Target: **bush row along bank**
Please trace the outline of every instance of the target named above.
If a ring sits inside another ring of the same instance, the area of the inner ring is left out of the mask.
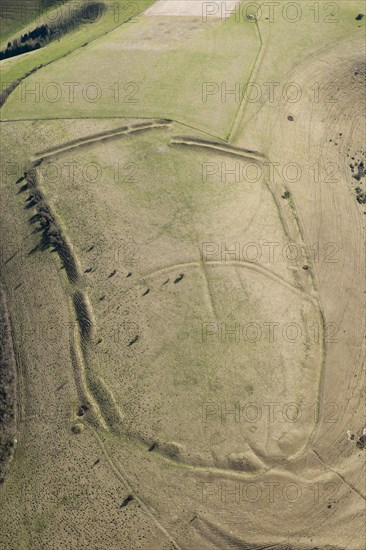
[[[14,451],[17,422],[17,416],[16,412],[17,402],[17,380],[16,361],[13,346],[12,334],[10,320],[7,308],[5,292],[2,286],[0,286],[0,484],[4,481],[5,475],[9,467]]]

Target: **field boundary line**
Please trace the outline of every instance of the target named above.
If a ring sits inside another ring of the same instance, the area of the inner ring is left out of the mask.
[[[184,136],[175,136],[170,139],[169,145],[173,146],[177,146],[181,145],[186,146],[197,147],[211,149],[219,152],[238,156],[255,160],[259,162],[262,162],[266,160],[265,156],[260,152],[242,148],[232,146],[227,143],[214,142],[192,137]]]
[[[87,136],[73,140],[64,143],[46,150],[40,151],[35,153],[34,160],[37,161],[43,160],[69,151],[80,147],[99,142],[144,131],[170,127],[170,121],[154,120],[154,122],[147,122],[145,125],[140,123],[129,127],[127,126],[108,131],[101,132],[96,134]]]
[[[232,140],[234,132],[237,130],[238,125],[244,114],[247,106],[246,99],[243,97],[240,103],[228,134],[226,140],[228,143]],[[258,34],[259,40],[259,48],[253,64],[252,69],[250,73],[248,78],[248,82],[250,82],[253,75],[258,72],[260,64],[257,67],[259,59],[263,57],[264,49],[264,45],[261,33],[259,27],[257,18],[254,15],[256,29]],[[263,2],[263,0],[259,5],[259,10]]]

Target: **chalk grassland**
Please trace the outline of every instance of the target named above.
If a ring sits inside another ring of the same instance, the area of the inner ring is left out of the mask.
[[[254,104],[254,112],[219,100],[225,56],[213,73],[220,91],[211,97],[218,104],[196,105],[188,123],[218,135],[235,138],[236,149],[205,133],[170,121],[173,112],[187,123],[191,98],[189,87],[199,82],[198,71],[181,93],[182,100],[164,108],[161,89],[151,92],[160,102],[156,112],[148,101],[125,106],[126,118],[104,120],[26,121],[2,123],[2,152],[6,161],[2,182],[2,274],[9,290],[9,307],[19,363],[20,423],[15,459],[1,491],[1,544],[8,549],[50,547],[144,548],[287,547],[304,550],[310,547],[364,549],[364,451],[357,443],[364,426],[364,371],[362,367],[363,207],[356,200],[350,162],[365,160],[362,108],[365,70],[361,44],[354,37],[363,3],[341,3],[342,25],[303,23],[309,30],[304,39],[302,26],[267,23],[268,39],[251,60],[251,68],[265,66],[264,81],[280,81],[279,90],[290,80],[305,89],[314,79],[323,91],[329,81],[341,88],[337,104],[312,103],[309,91],[297,104],[275,97],[275,103]],[[292,239],[302,251],[296,263],[287,262],[281,254],[272,262],[264,252],[259,261],[249,261],[244,254],[222,255],[220,243],[258,242],[266,252],[265,241],[287,244]],[[41,250],[40,208],[46,206],[76,260],[77,277],[68,278],[68,269],[50,249]],[[302,339],[293,343],[285,339],[250,341],[251,332],[222,342],[220,328],[246,327],[255,320],[265,337],[264,322],[278,322],[280,328],[291,320],[302,329]],[[266,178],[265,161],[296,162],[303,168],[299,182]],[[299,404],[302,414],[298,422],[272,421],[264,402]],[[135,26],[141,57],[146,65],[152,59],[142,55],[142,31],[156,28],[158,18],[171,33],[175,22],[171,18],[148,16]],[[226,168],[262,167],[264,176],[252,181],[221,177]],[[248,422],[249,409],[240,418],[220,413],[233,410],[236,404],[259,403],[262,415],[256,422]],[[340,165],[336,178],[313,178],[308,169],[316,163]],[[22,102],[20,94],[8,100],[12,114],[31,116],[36,102]],[[310,255],[314,243],[336,245],[336,263]],[[93,64],[84,54],[92,44],[70,56],[74,74]],[[121,116],[120,102],[110,105],[95,103],[95,116]],[[67,67],[55,72],[61,61],[50,66],[49,81],[70,79]],[[109,48],[106,38],[100,39],[103,64],[116,51],[116,35]],[[198,48],[198,31],[179,17],[182,27]],[[335,343],[322,333],[323,322],[338,326]],[[38,117],[49,111],[56,117],[57,105],[41,99]],[[132,24],[125,29],[124,48],[134,51]],[[206,26],[203,33],[227,33],[226,23]],[[35,168],[37,186],[29,189],[29,166],[39,163]],[[291,46],[282,57],[274,42],[286,39]],[[201,242],[214,244],[203,258]],[[319,325],[319,339],[305,330]],[[216,169],[205,179],[203,166]],[[77,108],[72,117],[85,108],[79,97]]]
[[[21,390],[20,426],[13,467],[1,490],[1,545],[10,549],[37,548],[47,540],[61,548],[85,544],[100,547],[105,545],[147,548],[155,547],[170,548],[169,540],[151,518],[146,519],[137,499],[121,512],[120,505],[132,490],[125,477],[112,469],[92,429],[74,435],[72,426],[83,424],[84,419],[77,415],[80,407],[86,401],[78,376],[78,358],[75,350],[76,330],[78,325],[72,304],[72,295],[65,272],[52,253],[36,251],[41,241],[41,234],[29,220],[35,211],[27,208],[26,193],[20,189],[25,183],[15,183],[27,168],[34,142],[34,128],[22,126],[11,130],[2,143],[2,150],[8,160],[3,175],[1,192],[4,214],[2,218],[2,276],[6,281],[10,296],[8,306],[13,313],[12,320],[17,353],[22,360],[18,364]],[[43,139],[55,144],[62,138],[73,139],[96,128],[96,122],[83,123],[84,129],[70,122],[61,130],[54,125],[44,128]],[[99,123],[97,131],[106,131],[106,124]],[[15,210],[19,211],[15,223],[11,226]],[[45,292],[46,285],[52,292]]]
[[[277,119],[276,109],[277,101],[283,97],[287,98],[288,114],[291,114],[292,105],[296,104],[301,97],[319,98],[322,103],[331,99],[334,88],[332,78],[323,83],[323,89],[319,90],[319,83],[315,78],[307,82],[293,80],[294,71],[307,60],[314,59],[323,51],[332,50],[341,42],[357,36],[362,40],[365,33],[365,17],[359,20],[355,17],[365,12],[364,5],[358,0],[329,3],[324,1],[317,3],[315,13],[310,2],[297,4],[296,12],[289,10],[288,15],[285,9],[286,2],[282,2],[273,12],[272,17],[268,7],[262,6],[262,11],[257,23],[262,42],[256,64],[250,79],[251,85],[245,89],[246,82],[241,82],[243,97],[239,112],[231,131],[230,140],[240,145],[256,140],[260,142],[263,149],[268,146],[267,135],[257,132],[255,124],[251,124],[265,105],[267,116],[270,112],[270,118],[267,123],[271,123]],[[211,108],[216,108],[220,101],[218,93],[209,98]],[[288,17],[295,18],[297,22],[289,22]],[[291,48],[286,48],[286,43],[291,44]],[[233,99],[228,97],[229,104]]]
[[[358,453],[349,449],[342,455],[334,450],[342,446],[347,429],[356,434],[361,434],[365,423],[365,373],[364,368],[365,346],[365,282],[364,277],[365,255],[364,239],[365,231],[365,205],[357,202],[356,189],[365,190],[365,178],[355,179],[351,167],[354,162],[366,166],[366,123],[364,107],[365,101],[366,71],[362,39],[356,39],[340,45],[297,68],[292,77],[304,88],[309,81],[318,81],[320,90],[325,90],[329,82],[335,83],[334,96],[332,102],[316,101],[308,95],[290,108],[295,120],[293,125],[287,120],[288,106],[282,101],[278,106],[279,119],[273,129],[282,139],[272,141],[270,152],[271,159],[281,154],[284,163],[296,158],[307,158],[309,167],[318,162],[322,173],[317,182],[309,175],[303,179],[303,185],[291,184],[289,188],[296,203],[308,242],[316,241],[324,251],[329,242],[337,252],[332,263],[321,262],[316,265],[316,277],[321,293],[321,304],[326,322],[332,320],[339,328],[337,342],[327,346],[327,358],[324,383],[324,401],[330,401],[334,395],[340,395],[343,413],[337,425],[326,426],[320,431],[316,448],[329,465],[337,464],[337,470],[364,495],[365,491],[365,462]],[[331,167],[336,170],[331,178],[326,171]]]
[[[95,22],[86,24],[62,37],[58,41],[52,42],[45,48],[31,52],[15,58],[11,58],[1,62],[2,72],[1,80],[3,89],[10,83],[19,78],[33,69],[52,62],[61,58],[115,28],[125,24],[130,20],[132,25],[137,23],[143,11],[152,4],[154,0],[138,0],[129,3],[122,0],[104,0],[108,10],[102,15],[95,11]],[[12,34],[5,37],[1,35],[1,49],[5,48],[8,41],[28,32],[41,24],[54,23],[73,13],[73,9],[84,3],[71,1],[63,4],[54,9],[50,9],[47,13],[39,15],[29,23],[18,28]]]
[[[237,110],[237,104],[222,102],[214,111],[201,92],[204,82],[228,82],[248,79],[259,48],[259,39],[254,25],[247,20],[238,26],[232,17],[224,23],[215,19],[205,23],[198,17],[180,17],[178,26],[175,17],[141,16],[137,24],[130,23],[110,33],[44,70],[39,71],[24,82],[24,88],[18,87],[9,99],[3,111],[3,118],[48,118],[116,116],[136,116],[174,118],[225,138],[230,129]],[[33,94],[21,94],[39,87],[41,94],[46,93],[49,82],[56,82],[60,84],[55,102],[53,92],[49,89],[51,101],[39,101]],[[100,92],[96,102],[85,100],[85,88],[91,82],[97,83]],[[76,82],[75,97],[70,99],[66,82]],[[180,46],[184,40],[184,49]]]
[[[19,253],[5,263],[5,277],[14,291],[11,297],[15,337],[22,360],[21,366],[23,414],[16,457],[2,492],[3,522],[0,539],[12,549],[54,543],[65,545],[85,544],[116,547],[171,548],[171,540],[206,548],[242,540],[242,521],[248,530],[258,519],[264,523],[260,538],[250,538],[251,544],[282,543],[282,518],[298,538],[291,499],[283,500],[273,513],[273,502],[265,496],[251,503],[243,521],[242,506],[227,497],[224,507],[220,495],[208,498],[202,490],[211,482],[209,493],[224,479],[229,492],[239,482],[249,490],[254,484],[299,484],[302,495],[297,508],[305,533],[317,521],[317,541],[329,544],[329,533],[343,541],[353,534],[360,541],[360,497],[331,472],[320,466],[316,455],[303,453],[311,441],[314,419],[312,405],[317,401],[322,364],[322,344],[304,339],[294,344],[282,340],[253,346],[246,341],[222,343],[214,334],[201,341],[202,323],[223,321],[230,327],[237,322],[277,320],[280,324],[292,320],[302,327],[320,321],[316,305],[316,290],[308,300],[300,286],[296,265],[291,268],[281,257],[274,262],[245,265],[220,256],[203,261],[198,243],[202,241],[266,241],[275,235],[279,242],[288,242],[273,197],[263,181],[250,184],[223,183],[219,174],[202,183],[202,162],[221,162],[220,153],[168,145],[181,127],[149,129],[75,149],[75,139],[118,130],[121,125],[138,128],[138,120],[107,121],[24,122],[5,124],[4,150],[11,163],[2,191],[6,204],[5,227],[14,211],[19,214],[8,244]],[[18,179],[39,150],[33,132],[50,148],[71,141],[72,150],[49,158],[37,167],[41,189],[79,260],[80,280],[71,283],[54,252],[36,250],[42,238],[35,224],[29,224],[35,208],[26,208],[29,192]],[[216,416],[204,423],[202,403],[222,403],[223,398],[230,407],[233,403],[298,401],[306,417],[295,423],[283,422],[281,433],[268,416],[254,423],[222,421]],[[78,335],[79,320],[73,306],[75,291],[88,296],[88,316],[93,326],[92,336],[82,342]],[[324,516],[329,485],[336,487],[339,512],[326,522],[315,520]],[[91,162],[102,169],[102,177],[91,182],[90,172],[76,171],[75,177],[66,176],[69,163],[82,167]],[[215,525],[218,508],[222,517],[223,528]],[[127,506],[119,507],[131,493],[135,497]],[[282,471],[284,461],[289,461],[289,472]],[[52,287],[52,293],[44,292],[45,282]],[[80,406],[89,403],[91,408],[80,412]],[[203,139],[197,131],[191,138]]]
[[[300,21],[291,24],[282,17],[280,7],[274,23],[265,19],[266,13],[264,7],[258,23],[246,19],[243,9],[222,25],[210,16],[205,24],[200,17],[192,18],[179,17],[179,31],[174,19],[167,17],[139,16],[137,22],[128,24],[55,65],[42,74],[42,69],[27,79],[25,83],[14,92],[3,112],[3,118],[42,117],[76,116],[113,116],[116,109],[121,116],[139,115],[143,110],[145,116],[176,118],[238,143],[258,137],[250,135],[243,129],[267,101],[273,106],[271,97],[289,93],[288,106],[295,100],[299,89],[289,86],[288,79],[279,87],[277,75],[289,73],[301,61],[353,33],[362,33],[366,20],[356,21],[355,16],[362,10],[359,1],[337,4],[338,11],[333,23],[324,3],[319,4],[319,18],[309,9],[303,6]],[[50,44],[46,50],[25,55],[24,60],[9,60],[4,63],[4,81],[11,81],[39,64],[28,63],[27,57],[47,54],[54,45]],[[78,31],[60,41],[70,50],[72,36],[82,36],[101,25],[105,18],[84,28],[84,34]],[[316,94],[315,82],[307,85],[299,93]],[[292,48],[284,55],[282,46],[285,34]],[[178,52],[180,39],[184,39],[188,52]],[[85,85],[96,81],[98,90],[85,90]],[[76,82],[74,92],[67,86],[67,82]],[[110,67],[106,81],[103,67]],[[91,93],[91,102],[85,99],[85,93]],[[83,67],[82,78],[79,69],[79,59]],[[57,89],[51,86],[53,82],[59,83]],[[266,54],[270,43],[271,57]],[[189,111],[183,107],[187,104],[191,105]],[[260,145],[266,146],[265,137]],[[150,71],[151,65],[159,69]],[[255,84],[246,88],[247,82]],[[36,94],[27,93],[36,89]],[[113,15],[109,9],[107,17]]]
[[[231,455],[242,451],[243,470],[257,470],[257,454],[271,465],[304,449],[313,429],[310,409],[294,430],[268,424],[264,418],[247,432],[237,423],[244,447],[237,450],[239,433],[220,441],[221,452],[210,444],[211,433],[200,421],[204,402],[217,402],[224,393],[238,401],[245,391],[255,401],[272,397],[301,404],[307,399],[316,402],[322,368],[321,342],[312,342],[309,327],[322,324],[314,296],[302,290],[297,275],[307,260],[298,266],[287,264],[283,257],[252,262],[241,255],[209,253],[222,240],[229,245],[267,242],[275,234],[284,247],[289,243],[272,196],[264,181],[223,183],[219,174],[210,181],[202,181],[202,166],[213,161],[222,165],[228,157],[218,152],[168,146],[171,134],[180,130],[174,127],[124,137],[111,141],[61,153],[41,165],[42,185],[49,200],[62,219],[79,257],[85,288],[89,294],[97,326],[88,360],[92,372],[102,379],[120,406],[111,420],[118,433],[121,427],[151,445],[159,440],[159,450],[177,445],[177,460],[207,466],[230,468]],[[237,344],[229,335],[224,343],[211,327],[245,325],[256,320],[264,328],[268,318],[283,325],[292,320],[302,327],[302,339],[296,344],[283,340],[270,343],[263,338],[255,345],[244,338]],[[77,177],[69,184],[62,178],[55,179],[51,174],[59,162],[81,166],[92,159],[103,175],[94,184]],[[272,446],[267,435],[278,428],[280,433],[269,437],[280,442]],[[241,160],[242,171],[249,161]],[[212,353],[217,360],[212,365]]]
[[[339,329],[337,341],[326,347],[325,377],[323,384],[324,402],[330,402],[335,395],[344,395],[339,404],[343,412],[340,420],[330,425],[322,425],[317,438],[320,456],[330,465],[337,464],[338,471],[365,495],[365,484],[358,481],[364,477],[364,461],[352,447],[344,447],[344,435],[348,430],[361,435],[364,425],[365,407],[364,403],[365,375],[363,362],[364,348],[364,317],[361,311],[365,306],[364,295],[364,206],[357,203],[355,188],[365,189],[364,178],[357,182],[351,169],[354,162],[365,165],[365,133],[364,98],[365,80],[364,43],[365,17],[359,18],[365,8],[358,2],[339,2],[337,6],[336,22],[314,23],[313,17],[303,9],[307,24],[285,26],[285,22],[280,19],[269,29],[263,19],[258,22],[264,45],[264,49],[253,78],[261,94],[257,101],[243,103],[232,137],[233,142],[243,147],[250,146],[266,153],[271,160],[282,159],[280,163],[296,162],[305,169],[300,180],[289,185],[289,190],[294,200],[307,242],[316,242],[323,251],[330,247],[337,252],[332,262],[321,261],[315,265],[315,277],[321,293],[321,305],[325,321],[334,323]],[[280,37],[285,28],[298,32],[290,38],[298,58],[282,55]],[[311,45],[313,52],[307,59],[302,59],[304,42]],[[270,97],[265,83],[278,82]],[[319,177],[314,177],[310,167],[320,167]],[[286,95],[288,83],[296,83],[290,94]],[[271,58],[265,55],[267,44],[271,44]],[[321,32],[321,42],[316,42],[317,32]],[[278,81],[275,76],[282,73],[284,77]],[[265,126],[268,132],[257,132]],[[333,176],[326,171],[334,168]],[[311,43],[307,38],[311,28]],[[254,98],[257,91],[253,86],[252,91]]]

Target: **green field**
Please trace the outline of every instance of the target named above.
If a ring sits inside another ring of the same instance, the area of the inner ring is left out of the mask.
[[[106,14],[96,19],[95,23],[84,25],[62,37],[56,42],[52,42],[48,46],[21,56],[2,61],[2,73],[1,77],[2,89],[15,80],[37,67],[51,63],[60,59],[115,28],[125,24],[130,20],[137,21],[139,13],[143,11],[152,4],[154,0],[137,0],[132,3],[127,3],[122,0],[106,0],[107,10]],[[67,3],[55,9],[51,9],[45,14],[27,24],[15,29],[13,34],[7,36],[0,41],[2,49],[6,47],[7,41],[11,38],[17,37],[41,24],[57,21],[63,16],[69,14],[75,4],[71,3],[71,9]]]
[[[255,26],[250,21],[238,26],[233,18],[223,25],[218,22],[210,22],[203,25],[191,18],[181,18],[178,32],[173,17],[143,17],[136,23],[128,23],[48,68],[39,70],[12,94],[4,109],[4,118],[53,118],[135,116],[172,118],[190,125],[194,125],[213,134],[225,137],[230,130],[240,102],[223,99],[213,113],[210,99],[211,83],[245,81],[250,77],[259,47],[259,41]],[[37,89],[40,95],[27,94],[27,90]],[[185,42],[184,53],[180,47],[181,39]],[[75,84],[73,90],[65,84],[70,82]],[[190,107],[188,111],[183,107],[188,103]],[[80,73],[80,65],[84,68]]]

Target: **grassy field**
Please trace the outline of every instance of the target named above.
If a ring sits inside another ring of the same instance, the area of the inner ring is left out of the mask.
[[[4,118],[45,118],[125,116],[137,116],[174,118],[190,125],[197,125],[204,130],[223,137],[228,133],[238,108],[238,103],[224,99],[217,105],[213,113],[209,96],[213,83],[235,82],[239,74],[240,81],[248,79],[254,64],[259,45],[255,25],[247,21],[238,26],[233,18],[224,23],[216,19],[203,24],[199,18],[180,17],[178,29],[174,17],[157,16],[145,16],[135,23],[128,23],[44,70],[38,71],[14,92],[4,108]],[[34,86],[38,87],[41,95],[51,99],[39,102],[38,97],[25,92]],[[70,96],[68,82],[75,83],[74,90]],[[50,88],[50,82],[60,83],[56,90]],[[180,47],[182,39],[186,45],[183,52]],[[189,112],[183,107],[190,104]]]
[[[228,467],[226,456],[213,459],[218,451],[210,447],[211,434],[200,423],[194,430],[205,402],[218,402],[223,393],[229,395],[237,403],[244,397],[242,388],[249,387],[252,400],[270,399],[278,370],[283,369],[286,385],[279,384],[277,399],[302,403],[307,395],[311,403],[316,400],[322,366],[322,350],[319,343],[311,342],[308,327],[322,322],[315,305],[298,291],[293,269],[282,257],[254,262],[242,250],[247,243],[268,242],[275,233],[284,248],[289,243],[271,195],[264,182],[222,182],[218,174],[205,184],[202,180],[202,167],[214,161],[221,166],[226,157],[215,152],[200,152],[169,146],[170,136],[185,128],[173,127],[169,134],[167,129],[152,131],[132,137],[94,145],[61,154],[42,164],[42,182],[48,199],[62,219],[74,245],[84,276],[84,289],[88,289],[95,318],[96,330],[89,361],[91,370],[111,388],[124,426],[138,437],[150,442],[161,441],[163,446],[173,439],[180,425],[180,443],[186,448],[184,461]],[[252,437],[240,423],[235,426],[261,456],[266,455],[269,461],[294,454],[304,447],[313,428],[310,410],[302,426],[296,425],[296,436],[291,431],[286,435],[280,426],[281,444],[269,447],[267,439],[268,430],[275,429],[263,417]],[[46,177],[61,163],[83,167],[89,162],[99,168],[101,177],[92,183],[80,173],[68,186],[62,178]],[[300,327],[302,338],[296,343],[284,340],[268,342],[264,335],[267,320],[274,319],[282,329],[290,320]],[[240,326],[241,335],[237,346],[230,335],[223,341],[212,326]],[[240,242],[241,252],[234,254],[208,253],[220,243],[223,234],[228,247]],[[254,345],[256,328],[250,325],[255,319],[262,334]],[[226,455],[235,452],[238,437],[232,437],[234,447]],[[164,379],[164,393],[160,393],[158,380]],[[266,373],[262,380],[258,380],[257,368]],[[241,160],[240,171],[248,165],[248,161]],[[136,335],[140,339],[132,346],[128,345]],[[273,355],[274,347],[279,363],[275,365]],[[185,306],[185,297],[188,292],[191,302]],[[122,167],[134,167],[134,175]],[[212,353],[217,357],[217,364],[212,365]],[[174,399],[166,401],[166,395],[174,395]],[[159,410],[158,426],[154,413]],[[232,379],[240,382],[233,388]],[[183,416],[172,414],[179,409]],[[189,408],[183,407],[189,398]],[[174,283],[184,273],[182,280]]]
[[[247,134],[246,126],[255,118],[264,106],[276,109],[277,101],[285,97],[290,115],[292,106],[305,96],[323,102],[330,99],[334,90],[331,79],[325,83],[325,88],[319,89],[317,80],[313,79],[304,85],[299,81],[290,79],[296,68],[300,67],[308,59],[314,59],[323,51],[331,50],[341,41],[347,41],[351,35],[361,39],[365,32],[365,16],[360,20],[356,19],[357,15],[363,12],[361,4],[356,0],[345,2],[337,2],[333,5],[320,2],[317,6],[317,11],[312,11],[310,4],[306,3],[301,10],[301,18],[299,11],[287,14],[292,18],[299,18],[298,22],[290,22],[278,15],[275,20],[274,24],[265,19],[265,11],[258,22],[259,31],[263,42],[257,65],[250,80],[255,85],[248,87],[245,97],[249,99],[243,102],[240,114],[230,136],[231,140],[239,144],[244,142]],[[291,45],[291,53],[283,47],[283,38],[284,34]],[[271,56],[266,55],[268,44],[271,49]],[[266,136],[262,142],[262,146],[266,147]],[[280,83],[278,77],[279,73],[282,77]]]
[[[362,1],[333,3],[302,4],[301,18],[295,23],[293,10],[282,1],[272,20],[263,3],[257,22],[242,11],[225,21],[216,15],[205,22],[198,14],[178,15],[189,7],[158,2],[149,13],[115,28],[112,13],[37,52],[2,62],[6,79],[18,78],[37,64],[51,62],[30,76],[10,95],[2,110],[0,146],[2,150],[0,276],[6,290],[18,375],[18,422],[13,462],[0,491],[0,546],[10,550],[48,548],[180,550],[190,549],[243,548],[364,550],[364,508],[365,372],[363,366],[364,328],[364,206],[358,199],[365,185],[365,119],[363,111],[365,80]],[[255,102],[236,92],[248,81],[262,94]],[[289,87],[302,93],[295,101],[284,92]],[[67,83],[76,84],[72,101]],[[60,89],[62,95],[55,101],[51,94]]]
[[[143,11],[152,4],[154,0],[137,0],[132,3],[127,3],[122,0],[106,0],[107,10],[103,16],[97,17],[94,23],[86,24],[62,37],[56,42],[50,43],[48,46],[21,56],[2,61],[2,74],[1,79],[2,89],[31,70],[58,60],[115,28],[125,24],[130,20],[137,22],[139,13]],[[5,37],[1,35],[1,49],[5,48],[8,40],[30,31],[36,26],[60,20],[64,16],[68,15],[75,5],[75,1],[61,5],[55,9],[51,9],[26,25],[16,28],[13,34],[9,34]],[[76,6],[82,3],[77,2]]]

